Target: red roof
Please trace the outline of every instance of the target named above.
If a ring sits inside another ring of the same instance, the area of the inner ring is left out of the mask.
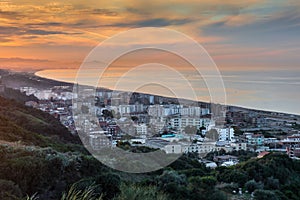
[[[260,152],[257,157],[260,158],[264,157],[264,156],[269,154],[271,152],[264,151],[262,152]]]

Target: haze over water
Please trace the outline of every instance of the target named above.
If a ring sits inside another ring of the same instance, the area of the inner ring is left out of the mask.
[[[234,105],[257,109],[281,112],[296,114],[300,114],[300,108],[299,104],[300,98],[300,70],[295,70],[291,71],[279,70],[265,71],[254,70],[250,71],[223,71],[221,72],[225,87],[227,98],[227,105]],[[62,81],[74,83],[77,72],[77,69],[55,69],[53,70],[45,70],[37,72],[36,75],[42,77]],[[203,81],[199,81],[193,84],[194,79],[200,80],[202,78],[191,75],[188,79],[196,90],[200,90],[202,95],[198,96],[198,100],[208,102],[210,101],[209,94],[204,82]],[[106,76],[103,80],[100,86],[103,87],[113,89],[114,83],[121,78],[117,75],[113,75],[111,76]],[[163,91],[148,89],[146,90],[140,90],[144,92],[160,95],[164,95]],[[172,83],[176,84],[176,80],[171,78],[167,79]],[[133,77],[127,79],[134,83],[135,78]],[[126,86],[124,86],[123,90],[126,90]],[[207,77],[211,79],[215,77]]]

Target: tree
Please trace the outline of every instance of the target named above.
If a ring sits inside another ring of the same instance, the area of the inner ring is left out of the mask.
[[[246,190],[247,190],[251,193],[255,191],[257,189],[263,189],[263,185],[262,184],[255,181],[256,180],[251,180],[247,182],[246,182],[245,186]]]
[[[106,109],[102,111],[102,116],[105,118],[113,118],[114,116],[113,117],[113,112]]]
[[[254,199],[257,200],[271,200],[269,199],[275,200],[279,200],[279,199],[276,194],[272,191],[268,190],[264,190],[258,189],[260,190],[256,190],[254,193]]]
[[[138,122],[139,118],[136,116],[132,116],[131,119],[132,121],[137,122]]]
[[[17,185],[12,181],[0,179],[0,199],[4,199],[11,200],[20,198],[22,195],[21,189],[20,189],[18,185]]]
[[[207,130],[206,129],[203,125],[197,130],[197,135],[199,135],[203,137],[202,132],[203,130]]]
[[[234,135],[237,136],[244,134],[243,133],[238,126],[234,126],[236,127],[233,127],[234,131]]]
[[[162,175],[159,176],[157,180],[158,181],[158,185],[161,189],[162,188],[167,184],[172,182],[176,184],[177,185],[186,185],[187,182],[186,177],[186,176],[182,174],[180,175],[175,171],[171,170],[173,171],[164,171]]]
[[[105,194],[104,195],[104,199],[112,199],[116,194],[120,193],[120,190],[121,180],[119,175],[112,173],[104,173],[106,174],[102,174],[96,177],[96,184],[100,186],[103,190]]]
[[[278,179],[272,178],[274,177],[271,177],[267,178],[265,186],[266,189],[275,190],[279,189],[280,184]]]
[[[216,129],[212,129],[208,131],[207,132],[205,136],[209,139],[214,140],[212,141],[217,141],[219,137],[218,131]]]
[[[195,126],[186,126],[184,130],[186,134],[196,134],[197,132],[197,127]]]
[[[220,167],[218,170],[219,170],[218,179],[221,182],[232,183],[236,183],[240,186],[238,187],[243,187],[245,183],[249,180],[247,175],[244,171],[227,168]]]
[[[201,180],[202,184],[206,186],[207,188],[211,188],[215,186],[217,182],[216,178],[212,176],[203,176],[205,177],[201,177]]]
[[[171,198],[169,199],[187,199],[187,192],[188,192],[185,186],[187,185],[187,180],[185,175],[183,174],[179,175],[176,171],[164,171],[163,174],[156,178],[158,187],[160,191],[163,191],[170,195]]]

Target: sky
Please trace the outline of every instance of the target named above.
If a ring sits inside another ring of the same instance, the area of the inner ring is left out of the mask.
[[[298,70],[300,61],[300,11],[300,2],[296,0],[202,0],[171,0],[167,1],[155,0],[112,0],[108,1],[92,0],[66,0],[62,1],[40,0],[0,0],[0,68],[19,70],[32,70],[70,68],[78,68],[84,59],[93,48],[104,40],[122,31],[142,27],[158,27],[169,28],[183,33],[190,36],[198,42],[206,49],[221,71],[232,70]]]

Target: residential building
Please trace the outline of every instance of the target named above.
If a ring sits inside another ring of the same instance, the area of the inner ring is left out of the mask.
[[[207,129],[210,125],[210,121],[211,122],[209,118],[205,118],[181,117],[174,117],[176,118],[171,118],[170,121],[171,127],[177,129],[175,130],[184,131],[184,128],[188,126],[194,126],[198,129],[203,126]]]
[[[217,132],[218,130],[219,136],[219,141],[232,141],[234,137],[234,129],[230,127],[228,128],[216,128]]]
[[[230,155],[223,155],[219,156],[214,156],[214,161],[220,163],[228,162],[232,162],[237,163],[238,161],[238,157]]]
[[[182,152],[182,148],[181,144],[176,144],[177,143],[173,144],[168,144],[164,146],[164,151],[168,154],[181,154]]]
[[[287,136],[287,138],[281,141],[285,144],[300,144],[300,134],[294,134],[290,136]]]
[[[109,134],[108,136],[106,131],[92,131],[94,132],[90,132],[89,137],[89,142],[93,150],[100,150],[106,147],[110,147],[112,146],[112,142],[111,137]]]
[[[136,132],[137,135],[147,135],[147,125],[145,124],[137,124],[135,125],[134,125]]]
[[[248,144],[260,146],[264,145],[264,135],[260,134],[252,134],[250,135],[249,135],[247,139],[248,143]]]
[[[209,168],[213,169],[217,167],[217,164],[215,162],[208,160],[202,159],[204,160],[200,160],[198,161],[202,163],[208,168]]]
[[[148,111],[148,115],[150,115],[152,117],[161,117],[165,116],[164,114],[164,110],[163,105],[151,105],[150,107],[149,105]]]
[[[247,143],[242,143],[239,142],[235,143],[230,143],[230,147],[231,146],[233,152],[234,150],[237,151],[243,150],[246,151],[247,149]]]

